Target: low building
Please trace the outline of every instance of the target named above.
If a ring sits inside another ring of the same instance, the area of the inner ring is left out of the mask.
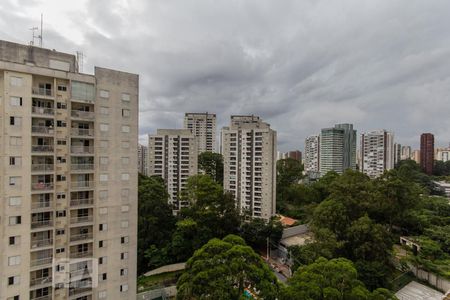
[[[278,250],[278,256],[283,259],[289,259],[289,247],[296,246],[303,246],[313,241],[313,237],[312,233],[309,228],[306,224],[290,227],[283,230],[282,238],[280,240]]]
[[[446,197],[450,199],[450,183],[448,182],[442,181],[438,181],[440,182],[435,181],[434,183],[445,193]]]

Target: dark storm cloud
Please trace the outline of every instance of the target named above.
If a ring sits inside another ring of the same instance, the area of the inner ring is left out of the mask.
[[[450,141],[450,62],[448,58],[450,54],[450,2],[445,0],[425,1],[414,0],[390,1],[309,1],[229,0],[225,1],[197,0],[162,1],[90,0],[81,1],[69,9],[64,1],[40,1],[26,2],[16,0],[0,3],[0,38],[21,42],[27,42],[32,34],[26,29],[38,25],[40,15],[34,13],[42,11],[46,17],[45,46],[68,52],[83,51],[85,55],[85,71],[92,72],[94,65],[120,69],[140,74],[140,133],[142,138],[158,128],[181,126],[184,111],[209,111],[218,113],[219,127],[228,123],[229,114],[258,114],[278,131],[279,146],[282,151],[303,147],[305,137],[337,122],[353,122],[359,132],[383,127],[394,132],[399,143],[417,145],[421,131],[435,132],[438,144],[445,145]],[[64,19],[57,19],[57,14],[63,14]]]

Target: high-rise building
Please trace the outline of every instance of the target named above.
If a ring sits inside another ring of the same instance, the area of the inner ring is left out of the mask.
[[[51,50],[8,42],[0,40],[0,108],[1,130],[0,139],[2,163],[0,167],[0,176],[3,186],[0,190],[0,292],[0,299],[97,299],[101,296],[110,299],[134,299],[136,295],[137,206],[138,83],[138,75],[96,67],[93,75],[79,73],[75,56]]]
[[[138,172],[146,176],[148,176],[148,160],[149,162],[148,155],[148,147],[140,144],[138,144]]]
[[[270,125],[264,122],[257,116],[231,116],[231,123],[229,127],[223,127],[221,134],[221,152],[224,158],[224,189],[231,192],[236,199],[237,205],[241,212],[246,213],[253,217],[268,219],[274,215],[276,211],[276,147],[277,143],[276,132],[270,128]]]
[[[216,152],[216,114],[205,112],[207,113],[186,113],[184,120],[184,128],[192,130],[192,133],[196,136],[198,145],[198,152],[199,154],[206,151],[212,152]]]
[[[402,146],[401,149],[402,149],[401,152],[402,152],[401,155],[401,160],[404,160],[411,159],[412,152],[411,147],[412,146]]]
[[[439,161],[445,162],[450,161],[450,148],[437,148],[436,150],[435,159]]]
[[[294,150],[296,151],[290,151],[286,153],[286,157],[289,158],[299,161],[301,164],[302,160],[302,152],[298,150]]]
[[[331,170],[341,174],[347,169],[356,169],[356,130],[354,130],[352,124],[338,124],[331,128],[325,128],[321,130],[320,141],[319,169],[322,176]]]
[[[187,181],[188,177],[198,174],[198,148],[197,139],[189,129],[158,129],[156,134],[149,135],[148,158],[149,156],[149,176],[157,175],[162,177],[166,184],[169,195],[169,204],[171,204],[175,212],[189,204],[187,201],[180,199],[181,193],[184,188]]]
[[[394,166],[398,164],[402,159],[402,145],[398,143],[395,143],[394,146]]]
[[[393,133],[383,130],[377,130],[361,134],[361,171],[365,174],[372,178],[375,178],[382,175],[386,171],[394,168],[395,153],[394,146],[394,137]],[[401,147],[397,147],[398,150]]]
[[[420,150],[413,150],[411,154],[411,159],[415,161],[418,164],[420,164],[421,159]]]
[[[426,174],[430,175],[433,173],[434,157],[434,135],[430,133],[424,133],[421,135],[420,150],[420,165],[422,169]]]
[[[305,147],[304,170],[307,172],[319,172],[319,168],[320,144],[320,139],[319,135],[314,135],[307,137],[305,140]]]

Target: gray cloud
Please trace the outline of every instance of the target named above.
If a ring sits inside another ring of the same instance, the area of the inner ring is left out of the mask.
[[[183,113],[187,111],[209,111],[218,113],[219,127],[228,123],[229,114],[257,113],[278,131],[280,149],[284,151],[303,147],[305,137],[337,122],[353,122],[359,131],[383,128],[394,131],[398,142],[417,147],[420,133],[424,131],[435,132],[438,145],[447,145],[450,140],[450,59],[450,37],[447,32],[450,27],[450,2],[445,0],[425,1],[417,0],[363,1],[359,0],[337,1],[287,0],[283,1],[257,0],[240,1],[184,0],[139,0],[86,0],[68,9],[62,1],[6,1],[0,4],[0,38],[21,42],[29,41],[31,35],[29,27],[38,25],[39,13],[43,12],[47,21],[45,25],[45,47],[73,53],[81,49],[86,56],[85,71],[92,72],[94,65],[115,68],[140,74],[140,128],[141,140],[158,128],[181,126]],[[58,14],[64,14],[62,20],[57,18]]]

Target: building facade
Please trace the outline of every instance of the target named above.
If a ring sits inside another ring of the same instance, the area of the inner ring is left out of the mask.
[[[421,135],[420,150],[420,165],[422,169],[426,174],[431,175],[432,175],[433,171],[434,161],[434,135],[430,133],[424,133]]]
[[[319,172],[319,167],[320,167],[319,163],[320,159],[320,136],[318,135],[314,135],[307,137],[305,140],[305,148],[304,155],[305,153],[304,162],[304,170],[307,172]]]
[[[398,164],[402,159],[402,145],[398,143],[394,143],[394,166]]]
[[[276,213],[276,157],[277,153],[276,149],[277,141],[276,131],[272,130],[269,124],[265,123],[257,116],[231,116],[231,124],[227,127],[223,127],[221,134],[221,150],[224,160],[224,189],[231,192],[235,198],[239,209],[243,213],[247,213],[252,217],[262,218],[267,220]]]
[[[75,56],[41,48],[0,41],[0,117],[1,121],[0,148],[1,155],[0,176],[3,187],[0,191],[0,285],[0,299],[132,299],[136,297],[137,205],[137,148],[138,126],[138,75],[95,67],[94,75],[79,74]]]
[[[437,148],[436,150],[435,159],[439,161],[446,162],[450,160],[450,148]]]
[[[372,178],[375,178],[380,176],[387,170],[393,169],[395,157],[394,137],[393,133],[383,130],[377,130],[361,134],[361,171],[365,174]]]
[[[184,129],[190,129],[194,135],[197,139],[198,147],[198,152],[199,154],[206,151],[212,152],[216,152],[216,114],[205,112],[207,113],[186,113],[184,120]]]
[[[148,161],[149,163],[148,154],[148,147],[140,144],[138,144],[138,172],[146,176],[148,176]]]
[[[421,151],[419,150],[413,150],[411,154],[411,159],[415,161],[418,164],[420,164],[421,158]]]
[[[401,153],[402,151],[401,156],[401,160],[404,160],[411,159],[412,153],[412,151],[411,146],[403,146],[402,145],[401,150],[402,148]]]
[[[198,174],[198,156],[197,139],[189,129],[158,129],[156,134],[149,136],[148,156],[149,158],[149,176],[157,175],[162,177],[166,184],[169,195],[169,204],[173,205],[172,206],[175,213],[183,207],[188,206],[188,202],[181,199],[181,193],[184,188],[187,181],[188,177]]]

